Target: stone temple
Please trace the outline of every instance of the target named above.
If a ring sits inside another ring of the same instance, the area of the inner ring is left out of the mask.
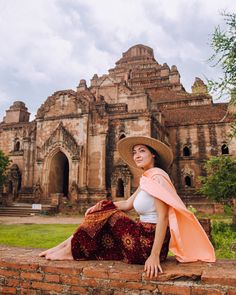
[[[82,210],[90,204],[104,198],[117,199],[128,198],[138,185],[139,175],[122,162],[116,148],[117,141],[125,136],[138,135],[145,135],[154,137],[168,143],[172,148],[174,155],[174,162],[169,172],[178,193],[185,199],[197,198],[195,191],[199,185],[198,176],[204,175],[203,162],[212,155],[228,154],[230,156],[236,155],[236,141],[232,142],[226,147],[226,135],[230,128],[230,124],[233,120],[232,112],[226,103],[213,103],[212,98],[207,92],[207,88],[201,79],[196,78],[192,88],[192,93],[186,92],[180,81],[180,73],[175,65],[170,67],[165,63],[161,66],[154,57],[153,49],[143,45],[136,45],[127,50],[108,73],[99,77],[95,73],[88,88],[85,80],[81,80],[76,90],[60,90],[48,97],[38,110],[35,119],[30,122],[28,110],[23,101],[15,101],[6,112],[6,116],[0,124],[0,149],[9,156],[12,161],[8,174],[8,178],[2,192],[12,197],[14,202],[25,202],[49,204],[63,200],[70,202]]]

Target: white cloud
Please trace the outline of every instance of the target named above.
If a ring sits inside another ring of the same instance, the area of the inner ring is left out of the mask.
[[[236,5],[235,0],[217,0],[213,1],[195,0],[113,0],[49,0],[32,1],[28,0],[0,0],[0,37],[2,41],[0,49],[0,88],[5,101],[15,99],[25,101],[30,111],[35,113],[40,104],[54,91],[67,88],[75,88],[81,78],[90,79],[95,72],[101,75],[107,72],[130,46],[140,43],[145,44],[153,48],[156,59],[160,63],[177,64],[184,84],[189,91],[195,76],[201,76],[201,74],[218,74],[218,70],[214,72],[205,61],[210,56],[209,37],[215,26],[223,21],[218,12],[227,9],[234,12]],[[0,97],[0,118],[3,114],[2,105],[3,98]]]

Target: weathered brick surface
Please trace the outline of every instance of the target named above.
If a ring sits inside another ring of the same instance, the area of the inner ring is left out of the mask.
[[[213,263],[204,263],[200,262],[180,264],[173,257],[168,259],[162,266],[164,273],[155,278],[150,279],[145,276],[142,265],[129,265],[121,262],[113,261],[47,261],[43,258],[38,258],[39,249],[28,249],[0,246],[0,253],[2,253],[0,259],[0,294],[33,295],[46,294],[50,295],[63,294],[109,294],[114,295],[127,294],[148,295],[152,294],[183,295],[236,295],[235,282],[235,278],[236,260],[224,260]]]
[[[167,294],[180,295],[189,295],[192,293],[190,293],[191,291],[189,287],[187,286],[170,285],[159,285],[158,287],[159,291],[163,294]]]
[[[235,267],[234,271],[231,269],[226,269],[222,267],[219,267],[219,268],[215,270],[213,269],[205,270],[202,275],[202,280],[204,283],[213,284],[227,285],[232,286],[236,286],[236,269]],[[219,280],[220,278],[220,282]]]
[[[210,288],[210,289],[202,287],[192,287],[191,291],[191,295],[223,295],[227,292],[219,290],[218,290],[215,288]]]

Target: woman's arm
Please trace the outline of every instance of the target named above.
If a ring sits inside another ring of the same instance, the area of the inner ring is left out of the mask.
[[[156,210],[158,213],[158,222],[156,226],[154,242],[153,244],[151,253],[149,257],[146,261],[145,264],[144,269],[147,273],[147,276],[151,278],[156,275],[157,277],[158,271],[163,272],[160,264],[160,254],[163,242],[165,237],[168,224],[168,205],[160,200],[159,199],[155,199],[155,204]]]
[[[124,211],[128,211],[132,209],[133,209],[133,202],[137,193],[138,193],[139,189],[139,187],[127,200],[114,202],[114,204],[117,208],[118,209]]]
[[[139,190],[139,188],[133,193],[135,194],[131,195],[129,199],[122,201],[120,201],[114,202],[114,204],[117,208],[118,209],[124,211],[128,211],[132,209],[133,207],[133,202],[135,197]],[[98,202],[98,203],[91,207],[87,209],[86,213],[85,211],[85,216],[86,216],[91,213],[95,211],[101,210],[102,206],[101,202]]]

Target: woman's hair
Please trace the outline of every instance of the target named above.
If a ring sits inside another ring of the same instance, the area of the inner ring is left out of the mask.
[[[147,148],[151,153],[152,154],[154,155],[154,167],[160,168],[163,169],[162,165],[161,164],[160,157],[156,151],[157,150],[155,150],[151,147],[147,145],[145,145]]]

